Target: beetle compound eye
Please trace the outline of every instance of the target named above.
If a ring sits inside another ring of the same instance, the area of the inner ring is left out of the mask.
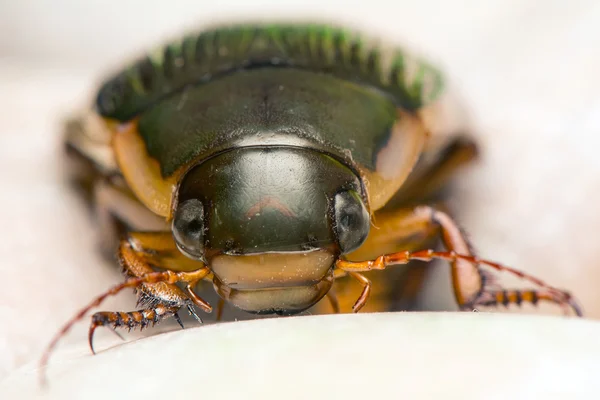
[[[340,248],[343,254],[349,253],[359,248],[366,239],[369,232],[370,224],[370,217],[368,212],[358,194],[354,191],[348,191],[339,193],[335,196],[334,204],[335,222],[335,230]]]
[[[174,238],[180,250],[189,257],[196,259],[202,259],[204,254],[204,211],[202,202],[196,199],[189,199],[178,205],[173,221],[172,230]]]

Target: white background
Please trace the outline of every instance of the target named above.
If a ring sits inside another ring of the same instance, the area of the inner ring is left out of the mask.
[[[600,318],[600,250],[598,236],[600,225],[600,78],[600,3],[594,0],[564,1],[505,0],[469,1],[226,1],[97,1],[4,1],[0,2],[0,293],[0,377],[35,358],[60,323],[91,297],[119,279],[115,270],[97,265],[104,263],[94,251],[94,226],[80,201],[65,189],[60,169],[60,123],[72,110],[85,106],[100,79],[140,52],[182,32],[229,19],[265,19],[276,16],[344,23],[417,50],[442,67],[465,103],[482,149],[482,160],[458,179],[458,192],[452,203],[480,255],[530,272],[555,285],[574,291],[589,317]],[[70,339],[83,341],[84,328]],[[126,310],[134,304],[125,296]],[[430,293],[426,296],[436,305],[436,297]]]

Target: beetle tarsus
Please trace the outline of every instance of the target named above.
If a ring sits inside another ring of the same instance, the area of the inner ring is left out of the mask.
[[[520,306],[524,303],[530,303],[535,306],[541,301],[548,301],[559,305],[565,310],[565,314],[569,314],[571,309],[579,318],[583,315],[580,307],[571,297],[568,293],[554,289],[550,290],[536,290],[532,289],[520,290],[484,290],[478,298],[470,304],[470,307],[483,306],[495,306],[502,305],[506,308],[512,304]]]
[[[177,313],[180,307],[176,306],[167,306],[160,304],[155,307],[131,312],[98,312],[93,315],[89,330],[88,339],[91,351],[95,354],[93,343],[93,338],[96,328],[102,326],[106,326],[111,327],[113,331],[123,339],[116,329],[121,327],[128,328],[129,331],[138,327],[142,330],[151,323],[153,326],[160,321],[170,316],[175,316],[176,320],[183,329],[183,325]]]

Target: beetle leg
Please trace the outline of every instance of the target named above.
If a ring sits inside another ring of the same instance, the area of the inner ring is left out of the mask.
[[[439,236],[439,227],[428,220],[416,217],[412,208],[395,211],[377,211],[373,217],[372,227],[366,240],[359,249],[345,256],[347,260],[360,261],[375,258],[383,253],[392,253],[401,250],[414,250],[433,245]],[[413,307],[416,295],[420,290],[430,267],[424,263],[420,268],[413,268],[409,265],[405,268],[399,268],[383,273],[374,272],[365,274],[372,283],[372,289],[369,301],[364,310],[375,312],[409,309]],[[344,278],[349,274],[337,268],[334,272],[336,295],[341,310],[351,309],[362,289],[358,288],[353,278]],[[331,309],[327,301],[318,306],[320,313],[330,313]]]
[[[183,328],[183,325],[177,313],[180,308],[184,306],[191,306],[195,300],[175,285],[163,282],[151,285],[144,284],[135,290],[138,297],[137,305],[145,308],[136,312],[144,314],[148,313],[156,315],[157,319],[153,324],[159,320],[170,316],[174,316],[179,325]],[[155,271],[148,263],[133,262],[125,258],[125,253],[122,249],[119,254],[120,261],[125,273],[129,277],[141,277]],[[119,319],[119,315],[107,316],[112,313],[101,312],[93,315],[92,320],[98,319],[98,323],[104,321],[103,325],[110,325],[115,321],[123,320],[122,323],[112,327],[125,326],[131,330],[138,326],[131,322],[132,326],[123,318]],[[147,325],[142,319],[141,330]],[[198,318],[191,308],[190,313],[196,318]]]
[[[190,314],[201,323],[203,322],[191,306],[195,304],[206,312],[211,313],[211,306],[194,293],[193,289],[199,280],[188,282],[185,292],[174,284],[163,282],[152,284],[141,284],[136,290],[138,297],[138,307],[143,305],[144,309],[128,313],[118,312],[99,312],[93,315],[89,335],[90,347],[93,351],[92,339],[95,329],[99,326],[126,327],[130,330],[139,326],[142,330],[150,323],[154,324],[167,317],[174,316],[179,325],[184,327],[177,313],[180,308],[186,306]],[[165,234],[161,232],[140,234],[131,233],[128,241],[122,241],[119,254],[119,259],[125,273],[132,278],[145,276],[155,271],[149,264],[164,266],[161,262],[170,248],[169,241],[172,241],[170,234]],[[141,246],[141,241],[137,240],[138,236],[148,239],[143,243],[147,245],[156,245],[156,250]],[[195,269],[203,267],[202,263],[194,262]],[[153,241],[147,240],[152,237]],[[168,243],[160,246],[164,242]]]
[[[221,297],[219,297],[216,314],[216,321],[219,322],[221,321],[225,302]]]
[[[130,262],[122,259],[121,263],[131,276],[141,276],[153,271],[150,264],[171,270],[183,270],[193,271],[204,266],[201,262],[195,261],[183,256],[176,246],[170,232],[131,232],[128,236],[128,246],[136,256],[134,257],[144,262]],[[191,315],[200,322],[203,322],[190,306],[194,304],[209,314],[213,308],[193,291],[200,280],[188,282],[183,292],[178,286],[165,283],[160,283],[152,285],[143,285],[139,292],[142,296],[139,304],[148,304],[152,305],[161,302],[167,305],[177,304],[181,306],[187,306]],[[208,274],[202,279],[210,279],[212,275]]]
[[[105,128],[103,123],[95,113],[87,112],[70,119],[65,123],[64,136],[67,158],[69,165],[69,174],[71,179],[83,189],[87,198],[91,201],[91,194],[94,181],[99,177],[118,175],[119,172],[111,145],[111,133]]]
[[[456,175],[457,171],[477,158],[478,152],[476,145],[470,138],[463,136],[459,136],[450,142],[436,154],[428,154],[419,161],[415,168],[406,181],[399,190],[388,202],[384,207],[386,209],[392,209],[401,206],[405,207],[410,204],[421,204],[440,193],[452,176]]]
[[[545,290],[503,290],[486,290],[476,299],[474,306],[480,305],[483,306],[497,306],[501,304],[506,307],[511,304],[521,305],[524,302],[528,302],[534,305],[541,301],[557,302],[557,294],[555,291]],[[582,312],[578,304],[572,300],[568,302],[559,303],[565,311],[565,315],[569,313],[570,308],[572,308],[578,316],[582,316]]]
[[[185,289],[187,294],[192,301],[205,312],[210,313],[212,312],[212,308],[209,303],[208,303],[200,297],[193,291],[200,279],[192,281],[187,284]]]
[[[106,126],[105,122],[93,112],[86,112],[69,119],[65,124],[64,137],[68,163],[72,164],[67,172],[70,177],[83,192],[84,197],[95,209],[100,227],[102,242],[102,248],[106,254],[111,256],[117,246],[121,235],[128,230],[164,230],[168,228],[163,219],[148,210],[136,197],[128,187],[117,165],[112,144],[113,133]]]
[[[107,298],[115,295],[128,288],[138,289],[144,285],[164,283],[173,284],[181,282],[188,283],[201,280],[211,273],[205,265],[193,271],[177,272],[169,270],[150,272],[137,277],[128,278],[123,282],[114,286],[105,292],[98,296],[69,320],[53,338],[44,353],[40,361],[40,371],[43,384],[44,377],[43,373],[49,357],[52,352],[62,337],[67,334],[74,325],[83,318],[93,308],[98,306]],[[120,260],[127,265],[126,270],[133,271],[144,267],[145,261],[136,256],[135,252],[128,240],[122,240],[120,248],[119,255]],[[162,305],[161,312],[165,314],[173,311]]]
[[[174,318],[178,324],[182,329],[186,329],[185,328],[181,319],[178,314],[178,312],[175,312],[173,315]]]
[[[93,113],[85,113],[68,120],[65,126],[65,147],[69,164],[68,174],[70,178],[82,192],[84,198],[92,207],[96,215],[100,233],[101,247],[105,256],[112,258],[122,236],[129,230],[164,230],[168,228],[163,219],[155,215],[145,207],[139,201],[127,186],[117,166],[111,144],[112,133],[108,130],[98,116]]]
[[[356,261],[371,259],[383,254],[397,252],[401,250],[415,250],[432,246],[439,237],[440,227],[429,219],[424,219],[414,214],[414,205],[429,203],[444,209],[443,204],[436,204],[439,196],[451,177],[477,156],[477,147],[468,137],[460,136],[427,150],[398,192],[388,202],[382,209],[376,211],[373,217],[373,226],[365,243],[357,250],[346,256],[346,259]],[[430,269],[429,265],[423,264],[418,269],[409,266],[382,274],[375,273],[366,275],[373,282],[371,296],[366,309],[370,311],[397,310],[414,308],[417,295],[421,289]],[[359,294],[354,286],[347,279],[336,283],[339,298],[342,309],[350,308]]]
[[[114,329],[121,327],[126,327],[130,331],[139,327],[141,331],[150,324],[153,326],[164,318],[175,315],[180,308],[180,306],[169,307],[159,303],[157,306],[141,310],[129,312],[97,312],[92,317],[92,321],[89,328],[88,340],[91,351],[95,354],[93,343],[93,338],[96,328],[102,326],[110,326]]]
[[[144,238],[153,238],[154,242],[145,241],[147,245],[154,244],[156,248],[140,247],[141,242],[135,240],[136,233],[130,233],[130,240],[123,240],[120,247],[119,256],[120,263],[128,274],[133,277],[141,277],[154,272],[150,264],[169,269],[167,265],[161,264],[170,247],[169,242],[165,244],[165,234],[161,232],[145,234]],[[153,305],[159,302],[169,306],[190,306],[192,303],[208,313],[212,312],[212,307],[194,292],[194,288],[200,280],[210,275],[210,270],[197,260],[194,264],[195,269],[202,268],[207,272],[197,279],[187,281],[184,292],[178,286],[164,282],[153,284],[142,284],[138,290],[140,297],[138,304],[146,304]],[[197,315],[190,308],[190,313],[198,319]],[[176,251],[177,256],[183,257],[180,252]],[[169,234],[170,243],[173,241]]]
[[[148,264],[175,271],[192,271],[204,266],[202,262],[190,259],[182,254],[177,247],[173,238],[171,231],[166,231],[162,232],[130,232],[126,238],[135,252],[136,256]]]
[[[372,227],[366,240],[359,249],[345,256],[345,258],[351,260],[364,260],[374,258],[383,253],[396,252],[401,249],[415,250],[427,244],[432,244],[434,238],[439,237],[440,229],[438,225],[420,215],[416,214],[412,208],[405,208],[395,211],[377,211],[372,218]]]
[[[95,212],[99,227],[101,242],[101,248],[105,255],[113,256],[115,250],[118,246],[121,239],[126,236],[128,231],[168,231],[169,227],[162,218],[155,215],[140,203],[120,177],[98,179],[94,185]]]
[[[180,306],[187,305],[190,301],[189,297],[178,286],[162,282],[154,285],[143,285],[136,289],[138,297],[138,306],[143,306],[147,305],[151,306],[161,302],[166,303],[171,305],[180,304]],[[132,245],[130,241],[123,241],[119,249],[118,257],[125,274],[129,277],[141,277],[156,271],[151,267],[150,262],[140,255],[138,249]],[[138,263],[137,259],[143,261]],[[161,264],[153,264],[161,266]],[[201,267],[201,264],[197,266]]]
[[[349,271],[349,275],[360,282],[363,286],[363,289],[359,297],[355,303],[352,308],[354,312],[358,312],[366,303],[370,295],[372,286],[370,280],[363,275],[353,271]]]
[[[476,306],[496,303],[519,304],[524,301],[535,303],[542,300],[558,304],[564,307],[570,307],[577,315],[581,317],[581,310],[569,293],[552,287],[537,278],[501,264],[481,259],[473,255],[468,242],[455,222],[446,214],[427,206],[423,206],[415,209],[415,215],[438,225],[442,228],[442,238],[449,252],[438,252],[433,250],[405,251],[379,256],[374,260],[357,262],[342,260],[336,261],[336,267],[349,272],[357,272],[384,269],[388,266],[408,263],[413,260],[430,261],[434,259],[441,259],[451,262],[454,293],[457,301],[461,309],[472,309]],[[499,291],[486,285],[486,276],[480,266],[483,265],[490,267],[498,271],[511,273],[538,286],[541,290],[513,291]]]
[[[336,295],[333,291],[333,289],[331,289],[326,294],[331,306],[333,313],[336,314],[340,313],[340,309],[338,300]]]

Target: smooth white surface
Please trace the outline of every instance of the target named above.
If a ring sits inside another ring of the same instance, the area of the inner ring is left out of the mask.
[[[81,202],[65,189],[60,169],[60,124],[68,113],[87,104],[96,83],[111,69],[118,68],[124,60],[184,30],[234,17],[263,18],[285,15],[288,19],[313,17],[345,23],[421,51],[443,67],[469,109],[482,150],[482,161],[459,178],[454,205],[479,254],[528,271],[555,285],[571,289],[580,299],[588,316],[600,318],[600,250],[598,243],[600,188],[600,158],[598,154],[600,131],[600,51],[600,4],[596,0],[560,1],[523,0],[453,1],[257,1],[100,1],[56,0],[51,2],[15,1],[0,2],[0,216],[0,275],[3,283],[0,292],[0,378],[35,359],[56,329],[79,307],[120,278],[115,269],[104,264],[95,251],[95,228]],[[437,294],[449,288],[442,273],[437,286],[431,286],[425,297],[433,307],[446,307],[446,301]],[[104,304],[106,310],[134,308],[131,296]],[[84,322],[66,341],[84,343],[86,326]],[[444,331],[439,331],[433,343],[443,343]],[[492,338],[501,339],[507,329],[499,329]],[[329,382],[339,379],[330,368]],[[581,324],[571,322],[574,336]]]
[[[322,398],[357,399],[391,398],[429,399],[441,396],[452,399],[591,399],[600,397],[600,383],[597,370],[600,356],[600,323],[582,320],[476,313],[397,313],[283,318],[222,324],[168,333],[111,348],[92,357],[84,348],[65,357],[65,361],[51,360],[48,389],[41,391],[37,385],[35,366],[28,366],[0,384],[0,397],[4,399],[22,398],[71,399],[163,399],[168,398],[247,399],[317,399]]]

